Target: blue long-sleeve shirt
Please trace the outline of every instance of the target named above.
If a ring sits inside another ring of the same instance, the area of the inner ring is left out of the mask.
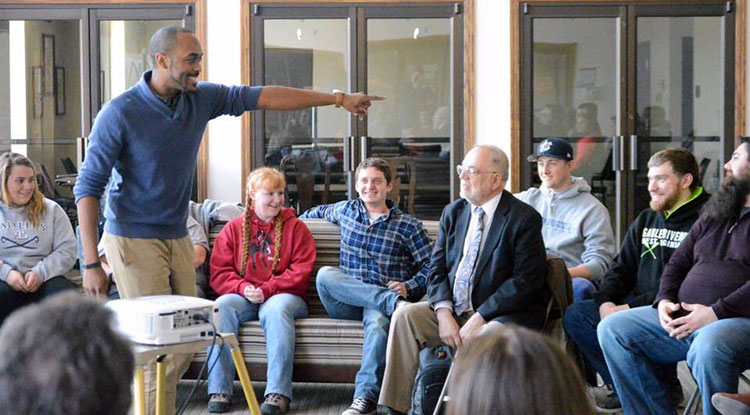
[[[115,235],[132,238],[161,239],[173,239],[187,236],[185,224],[196,164],[196,158],[205,127],[209,120],[222,115],[240,116],[245,111],[256,109],[261,87],[231,86],[200,82],[193,93],[183,93],[174,112],[152,92],[147,83],[152,73],[148,70],[137,84],[104,106],[95,120],[84,162],[74,188],[76,202],[85,197],[100,198],[111,175],[113,179],[108,195],[108,201],[104,214],[107,219],[105,231]]]
[[[426,230],[416,218],[404,213],[390,201],[387,201],[389,212],[372,223],[363,202],[359,199],[318,206],[307,211],[299,218],[322,218],[341,227],[340,267],[351,277],[376,285],[385,286],[389,280],[404,282],[410,299],[419,299],[426,291],[426,277],[429,272],[432,247],[432,243]]]

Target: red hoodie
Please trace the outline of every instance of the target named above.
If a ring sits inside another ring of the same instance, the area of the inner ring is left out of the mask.
[[[245,287],[251,284],[261,289],[266,300],[277,293],[289,293],[305,298],[309,279],[316,257],[313,237],[306,225],[296,217],[293,209],[282,208],[282,248],[275,272],[271,276],[271,270],[275,249],[275,229],[273,220],[268,223],[261,221],[254,212],[251,213],[250,252],[244,279],[238,274],[242,261],[242,230],[244,215],[232,220],[222,229],[215,242],[210,262],[210,286],[220,295],[233,293],[243,295]]]

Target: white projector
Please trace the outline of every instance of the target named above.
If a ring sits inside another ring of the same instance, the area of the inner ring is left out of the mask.
[[[136,343],[155,345],[165,345],[189,342],[214,337],[214,327],[212,323],[217,321],[218,311],[216,304],[212,301],[194,297],[174,295],[158,295],[108,301],[105,305],[115,312],[119,331]]]

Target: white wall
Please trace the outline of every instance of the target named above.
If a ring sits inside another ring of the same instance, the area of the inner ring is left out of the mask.
[[[240,0],[222,0],[220,1],[207,1],[207,63],[208,81],[230,85],[241,84],[241,43]],[[223,116],[210,122],[208,126],[209,137],[208,146],[208,198],[236,202],[241,200],[241,119],[237,117]]]
[[[510,67],[511,63],[510,46],[510,9],[509,2],[497,0],[476,0],[475,5],[475,106],[476,144],[492,144],[500,146],[506,153],[510,154],[510,120],[511,112]]]

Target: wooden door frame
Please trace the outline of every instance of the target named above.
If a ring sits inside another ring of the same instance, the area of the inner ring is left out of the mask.
[[[633,1],[611,0],[510,0],[511,40],[510,54],[511,70],[511,127],[510,158],[512,177],[510,185],[513,192],[520,192],[522,168],[521,141],[521,78],[520,55],[521,51],[520,38],[520,20],[522,16],[522,8],[524,3],[543,5],[560,5],[590,3],[613,5],[623,5],[651,3],[660,4],[679,3],[681,0],[643,0]],[[747,0],[735,0],[735,48],[734,137],[747,135],[745,115],[747,86],[746,81],[746,48]],[[726,3],[726,0],[702,0],[701,3]]]
[[[463,23],[463,64],[464,68],[463,91],[463,134],[464,140],[463,144],[464,152],[473,147],[476,141],[474,136],[475,132],[475,76],[474,72],[475,0],[411,0],[407,1],[393,0],[362,0],[358,1],[346,0],[295,0],[290,4],[311,4],[352,6],[358,3],[370,5],[405,4],[435,4],[456,3],[462,5]],[[251,45],[252,28],[251,23],[252,9],[254,5],[285,3],[285,0],[243,0],[241,4],[241,33],[241,80],[242,84],[250,84],[252,78],[251,61],[252,54]],[[252,116],[247,112],[242,115],[241,155],[242,175],[242,200],[245,196],[246,179],[253,165],[252,142]]]

